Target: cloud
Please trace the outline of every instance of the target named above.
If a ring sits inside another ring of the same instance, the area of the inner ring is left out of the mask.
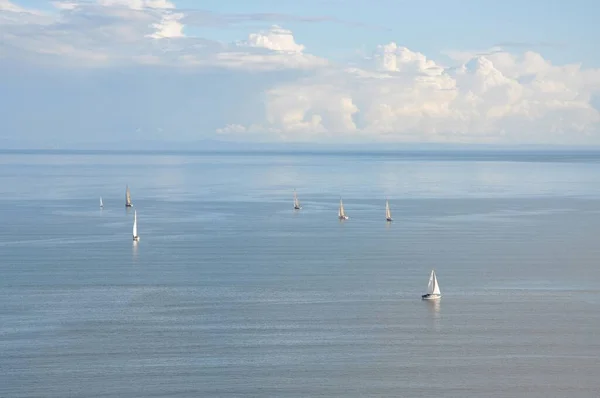
[[[94,68],[137,65],[156,65],[183,68],[206,68],[219,67],[237,69],[274,70],[284,68],[306,69],[326,65],[327,60],[303,52],[304,46],[296,43],[290,31],[274,26],[267,30],[250,34],[246,40],[235,43],[225,43],[185,35],[185,14],[177,10],[172,2],[164,0],[97,0],[92,2],[74,1],[57,1],[53,3],[57,12],[43,14],[34,10],[27,10],[3,0],[0,18],[12,21],[11,25],[0,26],[4,40],[0,45],[0,54],[9,59],[27,59],[33,62],[56,65]]]
[[[384,45],[378,45],[374,58],[376,62],[377,69],[381,71],[395,72],[420,73],[439,75],[444,70],[431,60],[428,60],[423,54],[409,50],[408,48],[398,46],[395,42]]]
[[[378,47],[369,59],[372,68],[343,68],[333,71],[323,71],[316,75],[268,90],[266,98],[264,131],[270,131],[285,139],[295,140],[299,137],[317,139],[335,140],[343,137],[354,140],[500,143],[565,143],[600,142],[600,114],[591,102],[595,93],[600,92],[600,69],[582,69],[580,65],[554,66],[537,53],[530,51],[517,55],[506,52],[492,52],[487,55],[476,55],[458,67],[445,67],[417,52],[390,43]],[[251,126],[251,131],[261,131],[256,123]],[[236,125],[235,134],[242,134],[242,128]]]
[[[24,8],[8,0],[0,0],[0,27],[4,26],[5,29],[12,28],[16,25],[33,24],[43,25],[45,23],[49,23],[50,19],[41,12],[37,10],[32,10]]]
[[[181,29],[177,29],[177,15],[171,11],[172,3],[160,0],[133,1],[115,0],[98,0],[94,2],[68,1],[53,2],[56,12],[45,12],[23,9],[18,12],[4,10],[0,11],[0,16],[13,19],[13,24],[0,26],[0,32],[4,39],[0,46],[0,54],[9,59],[27,59],[31,62],[51,64],[98,67],[125,63],[140,56],[151,55],[151,41],[144,38],[157,37],[181,36]],[[35,14],[36,18],[28,17]]]
[[[498,46],[483,52],[447,52],[453,65],[445,65],[434,57],[392,42],[376,46],[368,56],[346,66],[312,54],[311,49],[290,31],[279,25],[251,33],[238,41],[227,43],[190,35],[185,22],[208,26],[216,23],[215,15],[178,9],[173,2],[162,0],[134,0],[56,1],[52,11],[30,9],[6,0],[0,0],[0,67],[16,66],[11,74],[22,80],[4,81],[3,92],[30,93],[30,102],[7,101],[0,105],[10,110],[6,123],[18,130],[27,127],[32,135],[44,125],[60,124],[63,137],[74,138],[84,116],[100,135],[124,126],[133,131],[143,131],[154,138],[179,136],[188,139],[216,136],[247,140],[264,139],[291,141],[469,142],[504,143],[600,143],[600,114],[597,108],[600,92],[600,70],[579,65],[555,65],[533,50],[514,52]],[[242,20],[276,20],[277,14],[234,14],[218,16],[230,23]],[[43,124],[23,123],[28,106],[39,110]],[[36,77],[49,67],[58,77],[51,82]],[[66,106],[46,103],[55,93],[59,93]],[[53,115],[41,110],[51,108]],[[78,111],[70,114],[69,107]]]
[[[243,46],[263,48],[276,51],[281,51],[295,53],[301,53],[305,47],[296,43],[291,31],[279,27],[275,25],[268,32],[254,33],[250,34],[247,41],[240,43]]]
[[[180,38],[185,36],[183,32],[183,24],[179,20],[183,18],[184,14],[180,13],[175,13],[171,14],[167,14],[162,17],[160,22],[154,23],[151,26],[157,30],[153,33],[145,36],[156,39],[173,38]]]
[[[24,11],[24,9],[12,3],[8,0],[0,0],[0,11],[6,11],[19,13]]]

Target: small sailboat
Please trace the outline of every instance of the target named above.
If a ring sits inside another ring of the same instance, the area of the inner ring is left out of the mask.
[[[340,204],[338,212],[338,219],[341,220],[347,220],[349,217],[346,215],[343,204],[341,197],[340,199]]]
[[[128,207],[132,207],[131,197],[129,188],[130,187],[126,186],[126,202],[125,206]]]
[[[137,229],[137,213],[138,212],[134,211],[134,215],[133,230],[133,241],[139,241],[139,237]]]
[[[427,293],[423,295],[422,294],[422,299],[425,300],[435,300],[441,298],[441,294],[435,272],[436,271],[432,270],[430,276],[427,289]]]
[[[100,208],[103,208],[104,207],[102,197],[100,197]]]
[[[391,212],[388,200],[386,198],[386,221],[391,222],[393,221],[391,214]]]
[[[294,189],[294,209],[297,210],[301,209],[300,203],[298,199],[296,191]]]

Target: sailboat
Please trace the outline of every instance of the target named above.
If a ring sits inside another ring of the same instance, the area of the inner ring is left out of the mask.
[[[338,216],[339,220],[346,220],[349,218],[345,213],[345,212],[343,204],[341,197],[340,200],[340,204],[338,212]]]
[[[441,294],[435,272],[436,271],[432,270],[430,276],[427,289],[427,293],[423,295],[422,294],[422,299],[425,300],[435,300],[441,298]]]
[[[100,208],[103,208],[104,207],[102,197],[100,197]]]
[[[302,207],[300,205],[297,195],[296,191],[294,189],[294,209],[297,210],[301,209]]]
[[[393,221],[391,214],[391,212],[388,200],[386,198],[386,221],[391,222]]]
[[[125,206],[128,207],[132,207],[131,197],[129,188],[130,187],[126,186],[126,202]]]
[[[139,241],[139,237],[137,229],[137,213],[138,212],[134,211],[134,215],[133,230],[133,241]]]

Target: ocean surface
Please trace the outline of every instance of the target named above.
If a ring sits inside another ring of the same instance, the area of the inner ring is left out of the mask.
[[[433,397],[598,397],[600,388],[600,153],[555,152],[277,153],[188,153],[14,152],[0,152],[0,397]],[[431,270],[435,268],[443,297],[438,303],[421,301]],[[140,243],[132,243],[133,212],[123,206],[127,183],[138,218]],[[337,207],[341,196],[350,219],[342,223],[337,218]],[[389,198],[394,223],[385,223],[385,198]],[[292,211],[294,188],[304,209]]]

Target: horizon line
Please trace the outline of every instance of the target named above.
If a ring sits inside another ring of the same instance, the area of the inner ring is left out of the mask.
[[[362,149],[358,147],[311,147],[293,148],[277,147],[215,148],[198,148],[190,149],[178,148],[166,149],[138,148],[124,149],[102,148],[83,148],[79,147],[65,148],[0,148],[0,153],[7,154],[34,154],[38,153],[53,154],[208,154],[213,153],[217,154],[226,153],[288,153],[293,154],[312,153],[333,154],[337,153],[344,154],[369,154],[380,153],[384,154],[421,153],[455,153],[459,152],[482,153],[521,153],[525,152],[536,153],[600,153],[600,146],[558,146],[538,145],[516,146],[473,146],[441,145],[435,144],[430,146],[425,145],[388,148],[372,146],[365,148],[362,144]]]

